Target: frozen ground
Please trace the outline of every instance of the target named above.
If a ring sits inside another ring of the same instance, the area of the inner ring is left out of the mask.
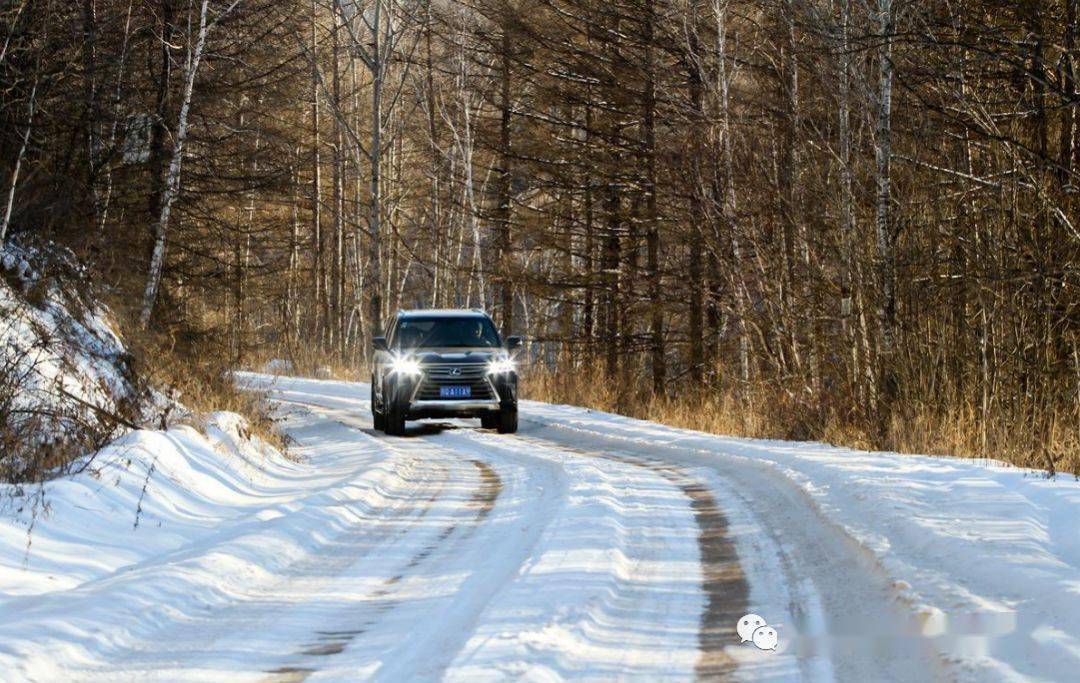
[[[5,509],[0,524],[0,680],[536,680],[584,679],[899,680],[1071,680],[1080,663],[1080,483],[1047,480],[995,464],[858,452],[811,444],[728,439],[565,406],[524,403],[520,434],[501,437],[466,421],[415,423],[403,439],[372,432],[365,384],[245,375],[241,380],[266,387],[280,400],[301,462],[290,461],[248,437],[232,416],[216,415],[206,437],[189,428],[130,434],[97,458],[97,470],[59,481]],[[780,635],[776,653],[738,642],[734,623],[748,611],[764,616]]]

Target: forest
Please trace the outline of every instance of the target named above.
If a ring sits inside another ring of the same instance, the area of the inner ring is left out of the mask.
[[[253,367],[275,357],[364,379],[372,341],[393,312],[406,307],[474,307],[489,310],[505,334],[524,334],[525,393],[709,430],[772,438],[814,439],[858,447],[997,458],[1054,472],[1080,469],[1080,126],[1076,0],[1,0],[0,22],[0,242],[61,244],[80,258],[89,279],[128,320],[128,329],[199,363],[213,356],[224,367]]]

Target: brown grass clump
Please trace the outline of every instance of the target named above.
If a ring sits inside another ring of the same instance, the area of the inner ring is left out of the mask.
[[[271,364],[279,365],[282,360],[289,365],[285,368],[279,368],[275,371],[292,376],[347,381],[368,381],[370,373],[367,363],[360,359],[343,359],[340,354],[320,349],[316,343],[307,345],[292,345],[277,349],[258,348],[248,353],[245,359],[244,366],[254,371],[272,371]]]
[[[940,391],[932,396],[917,394],[911,388],[902,397],[883,436],[866,411],[841,397],[813,396],[804,391],[790,390],[779,383],[710,387],[698,389],[687,388],[672,396],[653,395],[647,381],[636,379],[612,381],[601,371],[584,364],[562,371],[543,366],[531,368],[522,383],[525,397],[536,400],[572,404],[709,433],[765,439],[810,440],[863,450],[886,450],[909,454],[944,455],[981,459],[988,458],[1052,473],[1080,474],[1080,407],[1060,408],[1051,415],[1040,415],[1033,406],[992,407],[984,413],[972,399],[966,399],[961,392]],[[1050,426],[1033,429],[1033,424]]]
[[[195,414],[223,411],[233,412],[246,417],[252,434],[283,451],[288,447],[288,439],[277,427],[271,415],[266,393],[237,387],[226,345],[216,343],[212,335],[200,334],[191,330],[175,329],[165,332],[140,330],[137,325],[126,325],[125,341],[134,359],[134,366],[141,380]],[[148,426],[162,428],[184,419],[167,406],[157,417],[157,424]],[[199,420],[185,420],[199,429]]]

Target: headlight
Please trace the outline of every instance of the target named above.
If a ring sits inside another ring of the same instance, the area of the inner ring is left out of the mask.
[[[399,374],[411,376],[415,376],[421,374],[421,368],[419,362],[414,358],[406,356],[398,356],[393,358],[391,365],[391,372],[395,374]]]
[[[492,360],[488,366],[488,374],[505,374],[513,372],[515,369],[515,364],[510,358]]]

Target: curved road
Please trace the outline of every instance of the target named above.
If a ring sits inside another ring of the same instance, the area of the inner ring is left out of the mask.
[[[91,666],[76,677],[98,680],[532,680],[588,679],[687,680],[948,680],[951,674],[898,602],[895,591],[867,553],[818,514],[799,489],[751,462],[652,445],[627,433],[563,424],[523,407],[520,433],[510,437],[479,429],[473,421],[411,423],[405,438],[390,438],[372,430],[365,385],[306,380],[254,378],[268,386],[290,416],[285,423],[301,452],[317,467],[324,452],[363,451],[380,474],[377,503],[359,506],[357,472],[346,472],[327,497],[355,513],[356,521],[341,532],[313,533],[311,548],[282,571],[249,577],[240,590],[200,612],[167,619],[135,648],[119,649],[107,667]],[[777,652],[763,651],[738,639],[735,623],[747,611],[763,615],[781,636]]]

